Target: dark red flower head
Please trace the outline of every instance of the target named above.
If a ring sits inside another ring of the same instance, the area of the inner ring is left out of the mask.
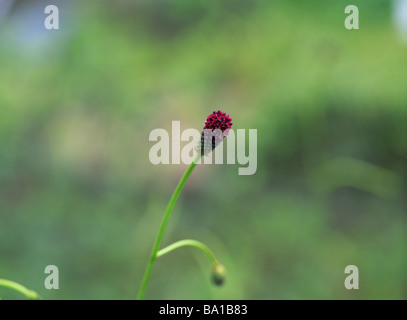
[[[216,129],[220,129],[223,132],[228,129],[231,129],[232,123],[233,125],[232,120],[229,115],[225,113],[220,110],[216,111],[213,111],[213,113],[209,115],[207,119],[204,123],[204,129],[211,129],[212,131]]]
[[[202,132],[201,138],[201,142],[199,146],[200,151],[202,156],[208,154],[218,146],[223,140],[228,135],[233,123],[229,115],[225,113],[220,110],[218,110],[209,115],[204,123],[204,128]]]

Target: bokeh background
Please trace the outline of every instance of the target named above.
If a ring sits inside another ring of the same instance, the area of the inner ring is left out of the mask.
[[[171,128],[171,120],[180,120],[182,129],[200,128],[207,115],[218,107],[231,115],[235,129],[258,129],[258,169],[254,176],[238,176],[238,165],[199,165],[191,176],[173,212],[163,245],[188,237],[205,242],[227,268],[228,276],[223,288],[211,285],[209,264],[202,253],[190,248],[183,248],[157,260],[145,298],[149,299],[407,299],[406,183],[407,179],[407,17],[404,0],[302,1],[253,0],[197,1],[184,0],[126,1],[0,1],[0,277],[20,282],[46,299],[135,299],[149,254],[166,205],[186,165],[151,165],[148,156],[153,143],[148,140],[152,128]],[[44,29],[44,7],[50,3],[59,6],[60,30]],[[359,6],[360,30],[345,30],[345,7],[350,4]],[[59,290],[44,289],[44,269],[48,264],[59,267]],[[345,266],[356,265],[359,269],[359,290],[345,290]],[[19,294],[0,288],[2,299],[23,298]]]

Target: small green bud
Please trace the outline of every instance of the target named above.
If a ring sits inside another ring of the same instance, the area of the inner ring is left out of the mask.
[[[212,271],[212,280],[217,286],[223,285],[224,281],[225,281],[226,271],[225,267],[221,264],[217,263],[215,264],[214,265]]]

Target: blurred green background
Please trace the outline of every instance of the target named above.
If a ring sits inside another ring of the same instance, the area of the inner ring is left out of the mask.
[[[148,140],[152,128],[170,129],[172,120],[181,120],[181,129],[200,128],[208,113],[220,108],[232,116],[235,129],[258,129],[258,169],[254,176],[238,176],[238,165],[199,165],[191,176],[173,212],[163,246],[187,237],[205,242],[229,271],[224,287],[214,287],[210,281],[210,265],[202,254],[191,248],[183,248],[157,260],[146,295],[146,299],[407,299],[406,183],[407,179],[407,52],[400,1],[374,0],[353,0],[360,13],[360,30],[347,30],[344,26],[346,1],[249,1],[245,0],[209,1],[170,0],[152,1],[2,1],[0,27],[0,278],[15,280],[36,291],[45,299],[135,299],[164,208],[187,165],[151,165],[148,156],[153,143]],[[44,7],[52,3],[59,7],[60,30],[44,29]],[[359,269],[359,290],[345,290],[345,266],[356,265]],[[46,265],[59,267],[59,290],[45,290]],[[0,287],[2,299],[23,298],[18,294]]]

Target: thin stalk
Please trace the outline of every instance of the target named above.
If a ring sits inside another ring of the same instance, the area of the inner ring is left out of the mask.
[[[37,293],[31,290],[30,290],[16,282],[4,279],[0,279],[0,286],[6,287],[13,290],[17,291],[24,295],[28,299],[35,300],[39,299],[39,297]]]
[[[193,160],[180,180],[168,204],[165,212],[156,238],[153,246],[147,266],[143,277],[140,289],[138,295],[137,299],[141,301],[144,297],[146,289],[151,273],[153,267],[157,257],[157,253],[160,247],[165,230],[170,216],[174,206],[186,182],[196,165],[201,156],[199,153],[194,160]]]
[[[195,247],[199,249],[203,252],[204,252],[207,257],[212,265],[218,264],[217,260],[214,255],[212,251],[204,244],[198,241],[190,239],[184,239],[186,240],[181,240],[174,243],[164,248],[157,252],[156,258],[158,258],[178,248],[185,246],[190,246]]]

